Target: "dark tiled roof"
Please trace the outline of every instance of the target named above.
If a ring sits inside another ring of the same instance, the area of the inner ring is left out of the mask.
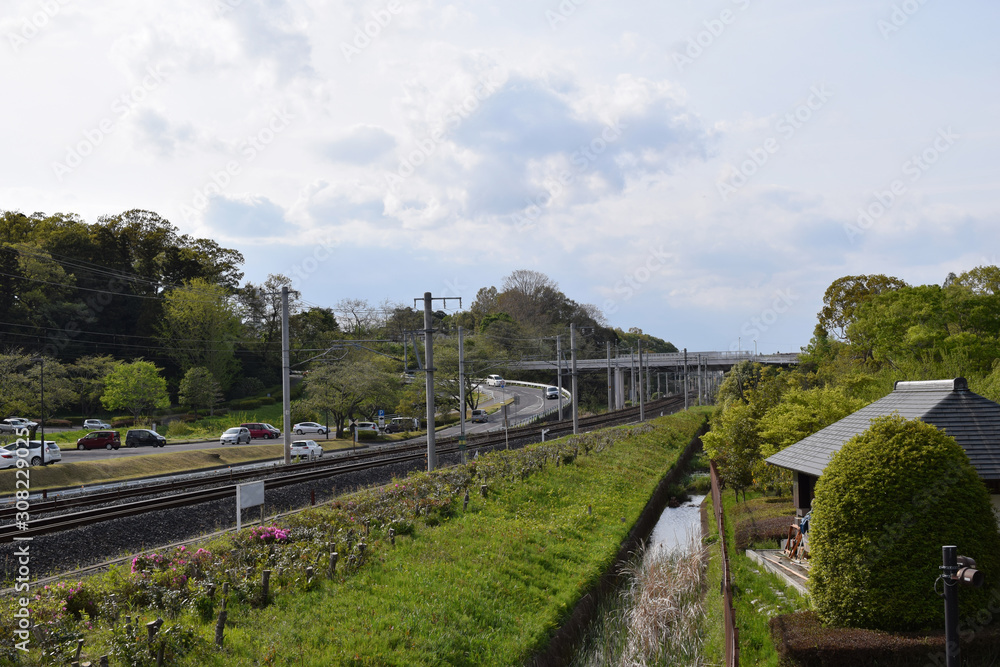
[[[918,382],[897,382],[893,392],[881,399],[794,444],[766,459],[770,464],[819,477],[833,455],[852,437],[868,429],[871,418],[896,413],[908,419],[918,419],[936,426],[955,438],[964,449],[983,480],[1000,480],[1000,405],[970,391],[964,378]]]

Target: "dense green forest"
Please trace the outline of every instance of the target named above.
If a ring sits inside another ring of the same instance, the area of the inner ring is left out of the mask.
[[[111,409],[137,413],[162,408],[164,401],[199,408],[258,394],[281,381],[280,290],[290,288],[290,354],[294,371],[310,373],[306,383],[317,407],[335,404],[346,414],[369,416],[375,409],[419,413],[416,406],[423,403],[422,383],[406,383],[401,372],[416,367],[413,332],[424,330],[423,312],[389,300],[376,304],[346,295],[330,305],[304,305],[290,277],[272,273],[260,285],[244,280],[242,253],[209,239],[192,238],[152,211],[133,210],[87,223],[76,215],[2,212],[0,224],[0,412],[48,417],[68,413],[89,416]],[[444,379],[457,374],[457,329],[463,327],[469,373],[501,372],[510,360],[555,357],[556,336],[562,336],[562,349],[568,356],[570,323],[577,325],[580,356],[604,356],[607,344],[626,351],[641,339],[644,351],[676,352],[674,345],[639,330],[610,329],[598,307],[573,301],[546,274],[516,269],[498,286],[482,287],[465,310],[433,313],[437,359]],[[135,377],[149,373],[149,364],[162,379],[167,397],[156,395],[141,404],[111,397],[106,381],[117,373],[130,389],[116,393],[135,396]],[[594,407],[601,405],[606,389],[602,380],[592,389]],[[43,364],[46,398],[43,415],[37,389]],[[454,392],[443,388],[438,405],[457,404]]]
[[[910,285],[898,278],[879,274],[846,276],[834,281],[826,290],[813,337],[801,353],[799,366],[783,372],[744,361],[730,372],[720,389],[718,410],[712,432],[705,437],[706,447],[716,460],[727,483],[735,489],[770,489],[788,482],[784,472],[762,462],[767,457],[891,392],[896,381],[966,377],[971,390],[997,402],[1000,396],[1000,266],[980,266],[959,275],[949,274],[940,285]]]

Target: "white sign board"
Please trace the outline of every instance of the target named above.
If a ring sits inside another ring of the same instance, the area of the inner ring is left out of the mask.
[[[236,485],[237,515],[237,530],[241,530],[241,518],[242,510],[249,507],[259,506],[264,504],[264,481],[260,481]]]

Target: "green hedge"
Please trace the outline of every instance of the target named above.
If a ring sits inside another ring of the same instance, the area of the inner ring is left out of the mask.
[[[868,430],[849,440],[830,462],[816,485],[810,534],[813,562],[810,576],[813,597],[820,618],[826,625],[887,630],[918,630],[943,627],[943,604],[934,591],[943,545],[958,545],[959,554],[973,557],[989,583],[1000,581],[1000,537],[987,490],[956,440],[929,424],[896,416],[875,418]],[[987,607],[988,591],[962,587],[959,595],[963,618]]]

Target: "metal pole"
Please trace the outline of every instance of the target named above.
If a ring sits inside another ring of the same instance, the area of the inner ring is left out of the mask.
[[[639,397],[639,417],[640,421],[644,421],[644,403],[643,398],[642,375],[642,360],[641,339],[639,339],[637,346],[639,370]]]
[[[611,350],[610,341],[606,341],[607,366],[608,386],[608,412],[613,412],[613,384],[612,377],[611,354]]]
[[[459,447],[462,464],[466,462],[466,429],[465,422],[466,404],[464,357],[464,346],[463,327],[458,326],[459,346],[459,380],[460,402],[460,426]]]
[[[558,416],[557,421],[561,421],[563,418],[563,405],[562,382],[561,346],[561,336],[557,335],[556,337],[557,349],[557,376],[558,398]]]
[[[578,420],[578,387],[577,364],[575,337],[575,324],[571,322],[570,327],[571,362],[572,404],[573,434],[578,434],[579,427]]]
[[[698,404],[699,406],[703,404],[702,397],[702,392],[703,388],[702,383],[703,372],[702,361],[702,357],[700,353],[698,356],[698,371],[697,376],[698,398]]]
[[[291,464],[290,450],[291,442],[290,380],[289,319],[289,286],[283,286],[281,293],[281,334],[282,356],[282,381],[283,403],[283,424],[284,464]]]
[[[688,408],[688,376],[687,347],[683,351],[684,355],[683,382],[684,408],[686,411]]]
[[[960,667],[961,662],[959,636],[958,630],[959,616],[957,582],[952,578],[958,571],[956,546],[942,546],[942,580],[944,584],[944,592],[946,667]]]
[[[436,468],[436,447],[435,420],[434,381],[432,311],[432,296],[431,292],[424,292],[424,322],[425,344],[425,377],[427,429],[427,455],[429,472]]]
[[[41,432],[40,438],[41,460],[41,464],[45,466],[46,458],[45,427],[44,389],[44,357],[39,357],[40,365],[40,393],[41,415],[41,424],[40,428]],[[30,449],[30,441],[29,443],[29,451]]]

